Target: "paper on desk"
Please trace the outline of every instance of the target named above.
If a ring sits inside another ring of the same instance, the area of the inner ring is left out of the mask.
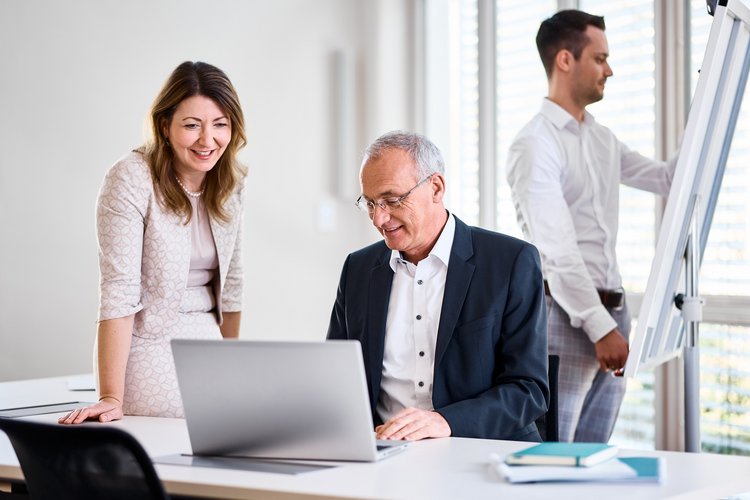
[[[75,391],[92,391],[96,390],[96,388],[93,374],[85,374],[81,375],[71,376],[66,379],[67,385],[68,390]]]
[[[665,466],[662,458],[640,457],[612,459],[600,464],[590,467],[546,466],[527,465],[523,466],[511,466],[499,461],[494,461],[491,465],[500,476],[510,483],[553,482],[660,482],[664,472]]]

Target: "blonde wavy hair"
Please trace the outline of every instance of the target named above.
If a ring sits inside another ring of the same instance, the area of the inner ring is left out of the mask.
[[[212,169],[205,176],[203,198],[209,216],[225,224],[231,219],[224,207],[227,200],[237,190],[247,174],[247,169],[237,161],[237,153],[246,143],[244,116],[234,87],[224,72],[218,68],[207,63],[186,61],[179,65],[172,73],[155,99],[150,114],[151,139],[137,150],[144,155],[151,170],[155,189],[160,202],[165,208],[186,219],[185,224],[189,223],[192,217],[192,206],[186,194],[177,182],[174,165],[174,154],[163,132],[168,129],[178,105],[186,99],[198,95],[207,97],[214,101],[229,118],[231,125],[231,138],[223,154]]]

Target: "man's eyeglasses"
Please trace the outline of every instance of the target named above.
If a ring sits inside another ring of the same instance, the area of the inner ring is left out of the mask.
[[[433,176],[434,172],[424,178],[402,196],[383,199],[379,201],[371,201],[361,196],[356,200],[355,205],[361,210],[372,216],[374,214],[376,205],[386,213],[390,213],[401,208],[405,199],[415,190]]]

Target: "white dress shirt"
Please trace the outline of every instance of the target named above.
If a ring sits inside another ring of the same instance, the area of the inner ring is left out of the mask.
[[[404,408],[415,407],[428,410],[432,409],[432,390],[435,349],[448,266],[455,232],[455,219],[451,213],[431,253],[416,265],[404,260],[398,251],[392,251],[390,265],[394,272],[388,308],[380,395],[376,408],[379,415],[384,422]]]
[[[596,289],[614,290],[622,287],[622,282],[615,253],[618,225],[619,183],[667,196],[676,164],[651,160],[630,149],[618,140],[609,129],[597,123],[587,111],[581,124],[562,107],[545,98],[541,110],[518,134],[509,151],[507,174],[520,226],[526,238],[538,248],[542,257],[543,272],[553,298],[570,316],[572,326],[582,328],[592,342],[596,342],[618,325],[600,302]]]

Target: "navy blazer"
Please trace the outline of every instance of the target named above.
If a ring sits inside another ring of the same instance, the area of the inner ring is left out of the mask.
[[[436,344],[432,390],[433,408],[447,420],[453,436],[536,441],[541,441],[534,420],[547,411],[549,396],[547,373],[548,360],[545,304],[540,259],[536,248],[529,243],[501,234],[466,225],[456,217],[456,229],[450,257]],[[391,251],[382,241],[350,254],[344,264],[327,335],[327,339],[356,339],[361,343],[374,423],[382,423],[375,410],[379,397],[384,351],[385,327],[393,274],[389,263]]]

